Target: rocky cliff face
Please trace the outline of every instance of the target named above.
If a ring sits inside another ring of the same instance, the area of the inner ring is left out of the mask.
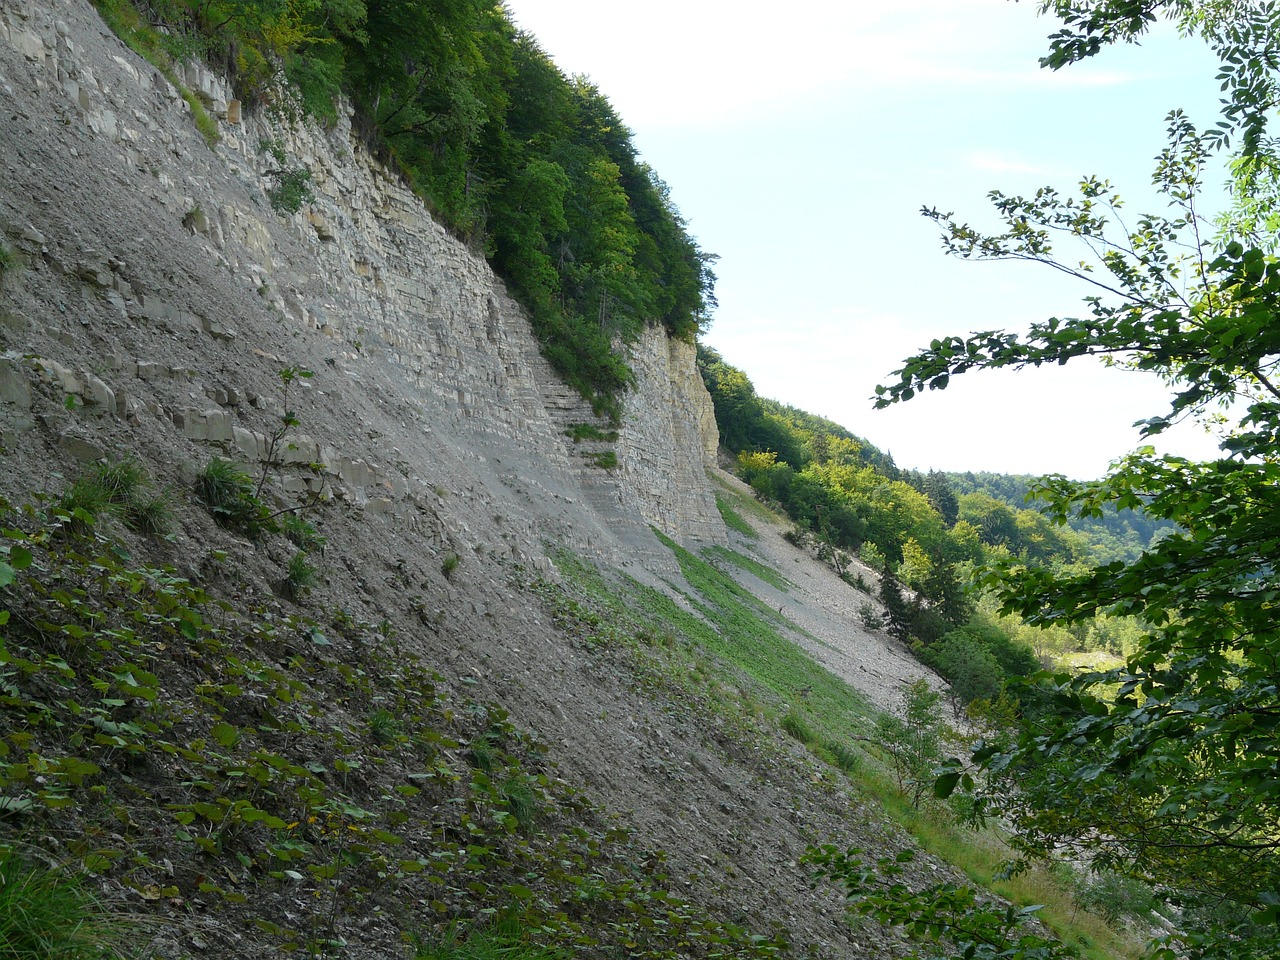
[[[716,542],[724,534],[706,476],[714,461],[714,420],[688,344],[672,343],[655,327],[630,348],[638,379],[616,442],[576,444],[565,433],[594,419],[588,405],[561,384],[539,354],[526,318],[485,264],[429,218],[417,196],[355,143],[346,116],[330,130],[284,120],[280,108],[243,115],[224,82],[199,66],[186,67],[184,79],[218,121],[221,140],[211,148],[197,136],[187,104],[154,68],[123,50],[82,3],[19,0],[0,9],[0,39],[5,49],[0,89],[8,119],[0,144],[6,184],[0,190],[0,226],[25,258],[21,279],[7,284],[9,376],[18,383],[17,362],[85,403],[88,414],[57,425],[65,447],[79,431],[92,452],[119,454],[117,424],[172,435],[166,446],[192,462],[217,449],[253,465],[266,454],[280,392],[273,380],[282,367],[310,368],[307,393],[333,402],[329,410],[300,408],[292,462],[325,464],[323,476],[286,480],[296,492],[309,483],[365,509],[415,523],[444,489],[464,488],[473,499],[455,536],[506,541],[502,549],[532,561],[545,543],[566,546],[616,564],[639,557],[669,571],[669,554],[652,540],[649,524],[680,541]],[[316,200],[292,216],[274,211],[268,197],[281,169],[310,170]],[[497,536],[488,528],[496,514],[504,518]]]

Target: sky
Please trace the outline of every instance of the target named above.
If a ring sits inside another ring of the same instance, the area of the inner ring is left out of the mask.
[[[516,24],[534,35],[565,73],[589,75],[632,129],[640,155],[661,175],[702,250],[718,254],[718,308],[703,341],[749,375],[758,393],[833,420],[892,454],[903,468],[1094,476],[1140,443],[1133,421],[1167,412],[1168,392],[1154,377],[1075,362],[1062,368],[967,374],[904,405],[873,411],[873,389],[933,338],[991,329],[1022,329],[1033,320],[1080,314],[1087,289],[1039,264],[962,262],[943,254],[937,227],[919,215],[922,205],[955,212],[962,219],[994,227],[986,192],[1028,193],[1045,184],[1068,190],[1085,174],[1098,174],[1116,183],[1133,214],[1164,209],[1149,187],[1153,158],[1163,148],[1167,112],[1182,108],[1202,127],[1218,120],[1217,64],[1199,41],[1181,39],[1170,29],[1056,73],[1037,67],[1056,22],[1037,15],[1038,3],[1001,0],[805,0],[787,8],[714,0],[506,0]],[[1163,452],[1212,457],[1216,443],[1193,424],[1156,444]]]

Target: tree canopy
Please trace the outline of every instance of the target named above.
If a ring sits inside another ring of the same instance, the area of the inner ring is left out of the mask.
[[[1153,180],[1168,209],[1122,220],[1116,190],[1104,180],[1086,177],[1070,195],[1047,186],[1029,197],[990,194],[1004,230],[988,234],[931,207],[924,212],[942,227],[945,249],[967,259],[1033,261],[1076,277],[1088,288],[1083,314],[1032,323],[1025,335],[996,330],[934,341],[877,390],[879,407],[946,386],[952,376],[982,369],[1034,367],[1092,355],[1160,375],[1173,391],[1170,406],[1141,423],[1148,438],[1186,417],[1224,419],[1220,458],[1202,464],[1140,448],[1095,483],[1049,477],[1032,488],[1053,520],[1101,516],[1105,507],[1134,508],[1178,526],[1139,557],[1086,570],[1051,569],[1010,559],[991,564],[984,579],[999,593],[1004,609],[1045,625],[1071,625],[1100,613],[1137,614],[1151,629],[1121,668],[1054,678],[1054,708],[1010,745],[981,744],[973,756],[987,776],[980,798],[1016,823],[1018,850],[1039,857],[1067,845],[1105,866],[1151,881],[1185,907],[1176,949],[1196,958],[1277,956],[1280,895],[1280,633],[1275,614],[1280,591],[1275,562],[1280,553],[1280,271],[1273,197],[1279,152],[1266,134],[1268,115],[1276,106],[1280,12],[1272,2],[1064,0],[1043,5],[1064,18],[1044,63],[1057,68],[1139,35],[1161,14],[1210,43],[1222,58],[1223,118],[1204,131],[1178,111],[1168,118],[1168,144],[1157,159]],[[1199,209],[1201,190],[1220,160],[1232,177],[1234,209],[1215,224]],[[944,792],[968,777],[958,766],[939,783]]]

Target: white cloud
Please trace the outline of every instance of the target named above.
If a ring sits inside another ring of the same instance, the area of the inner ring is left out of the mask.
[[[590,74],[634,126],[667,128],[735,119],[762,111],[787,108],[808,98],[862,97],[888,85],[899,88],[942,83],[973,84],[1025,82],[1025,64],[1014,65],[1010,35],[1031,27],[1039,37],[1046,32],[1024,8],[1014,8],[1002,0],[909,0],[892,5],[824,0],[796,6],[785,17],[744,14],[742,4],[723,0],[651,0],[640,13],[635,6],[575,0],[507,0],[516,21],[535,35],[565,72]],[[974,70],[974,62],[990,65]]]

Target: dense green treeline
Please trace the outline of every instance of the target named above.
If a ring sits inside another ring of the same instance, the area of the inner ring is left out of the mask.
[[[1174,527],[1135,510],[1104,507],[1101,517],[1070,517],[1064,527],[1053,524],[1027,498],[1038,477],[987,473],[927,473],[898,467],[892,456],[834,422],[757,395],[749,378],[710,348],[700,347],[700,368],[714,402],[723,447],[742,457],[743,476],[764,498],[778,501],[795,522],[845,550],[866,552],[886,558],[894,567],[918,546],[930,554],[941,554],[947,562],[977,561],[994,550],[1031,562],[1098,564],[1132,558]]]
[[[975,562],[996,551],[1015,557],[1071,563],[1086,559],[1090,545],[1070,528],[1056,526],[1038,512],[1012,505],[1005,491],[993,484],[964,483],[963,476],[900,469],[889,455],[835,423],[758,396],[746,373],[726,363],[716,351],[702,347],[699,354],[700,368],[714,404],[723,446],[738,457],[743,476],[763,498],[778,501],[796,523],[839,547],[883,560],[909,583],[920,580],[921,555],[948,563]]]
[[[1101,563],[1119,559],[1132,560],[1159,538],[1174,532],[1176,528],[1171,522],[1149,516],[1140,510],[1125,509],[1119,510],[1112,504],[1103,504],[1100,517],[1072,517],[1068,519],[1068,527],[1082,538],[1084,550],[1091,562]],[[1016,509],[1027,503],[1030,491],[1039,478],[1031,475],[1010,475],[985,472],[947,473],[947,479],[958,494],[984,494]]]
[[[147,36],[151,53],[181,60],[197,54],[227,70],[246,104],[288,112],[276,86],[281,73],[290,81],[293,102],[323,122],[336,120],[336,98],[345,94],[356,107],[356,126],[369,145],[396,164],[438,217],[478,252],[484,252],[529,312],[545,353],[557,370],[602,412],[615,415],[631,374],[613,344],[634,337],[648,322],[661,322],[671,336],[692,340],[714,307],[712,256],[698,249],[661,178],[638,155],[631,133],[603,94],[584,77],[566,78],[531,36],[517,29],[503,5],[489,0],[154,0],[96,0],[117,31]]]
[[[1104,531],[1097,537],[1054,522],[1037,511],[1020,506],[1034,478],[915,471],[898,468],[891,456],[836,423],[758,396],[749,378],[710,348],[699,347],[699,367],[712,398],[723,447],[737,456],[738,473],[762,499],[779,504],[804,536],[818,537],[824,552],[847,551],[883,574],[878,596],[887,616],[886,628],[950,681],[955,706],[998,703],[1010,679],[1030,676],[1044,663],[1082,653],[1118,655],[1132,648],[1145,628],[1131,618],[1102,615],[1071,629],[1041,630],[1003,614],[974,583],[974,571],[993,562],[1021,562],[1082,571],[1117,554],[1139,553],[1139,514],[1114,519],[1135,524],[1122,538]],[[1019,692],[1025,710],[1031,688]]]

